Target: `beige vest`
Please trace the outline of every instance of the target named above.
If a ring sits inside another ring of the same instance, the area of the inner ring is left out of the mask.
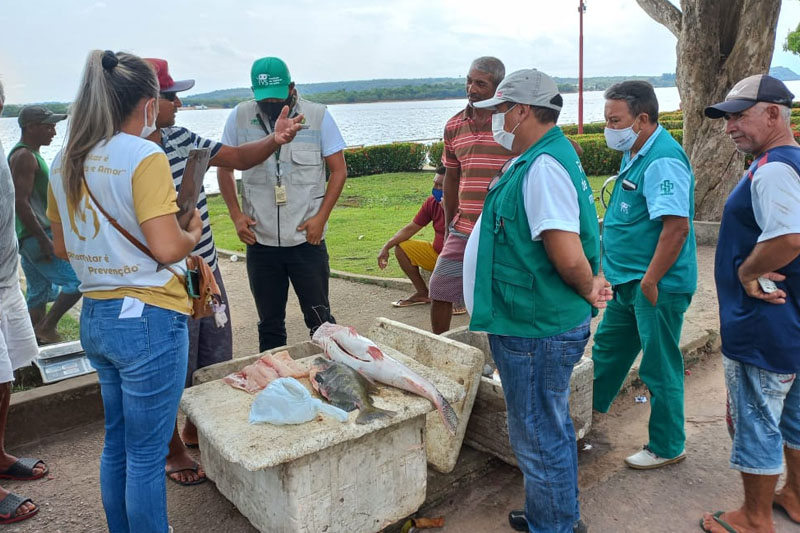
[[[277,152],[262,163],[242,173],[242,208],[244,213],[257,221],[253,229],[258,243],[269,246],[292,247],[306,242],[305,232],[298,232],[296,227],[319,212],[326,190],[326,178],[325,165],[321,150],[321,126],[325,111],[325,106],[298,98],[295,110],[303,114],[308,128],[299,131],[293,141],[281,147],[279,157]],[[258,105],[253,99],[236,105],[236,122],[237,134],[240,144],[263,139],[267,135],[257,119]],[[281,184],[286,187],[287,203],[278,207],[274,190],[278,182],[278,156],[281,175]],[[262,113],[266,129],[271,127]]]

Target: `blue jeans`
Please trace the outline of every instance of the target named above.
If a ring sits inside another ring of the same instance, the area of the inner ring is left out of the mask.
[[[590,334],[588,317],[583,324],[562,334],[540,339],[493,335],[489,335],[491,350],[501,378],[508,412],[508,426],[510,442],[523,475],[526,495],[525,513],[530,532],[555,533],[571,533],[574,525],[580,518],[577,477],[577,452],[574,429],[569,413],[570,380],[574,365],[581,359]]]
[[[84,298],[81,319],[81,343],[98,375],[105,413],[105,442],[100,465],[101,494],[110,533],[164,533],[168,532],[166,492],[165,462],[186,374],[188,346],[187,315],[145,304],[141,317],[119,319],[123,299],[101,300]]]
[[[759,475],[778,475],[784,471],[784,446],[800,451],[800,381],[795,374],[779,374],[723,356],[723,364],[728,395],[728,413],[729,429],[733,438],[730,463],[731,468],[745,473]]]

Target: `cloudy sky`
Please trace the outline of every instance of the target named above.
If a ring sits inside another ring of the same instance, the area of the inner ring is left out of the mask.
[[[504,2],[465,0],[155,0],[117,1],[113,0],[5,0],[0,15],[0,76],[6,88],[7,102],[70,101],[74,95],[87,51],[96,48],[128,51],[147,57],[167,58],[174,78],[196,78],[194,93],[249,85],[249,67],[255,58],[270,55],[281,56],[288,63],[295,80],[301,83],[362,79],[463,76],[472,58],[492,54],[504,60],[508,71],[534,66],[554,76],[578,76],[578,0],[512,0]],[[656,75],[675,70],[675,38],[664,28],[650,19],[633,0],[588,0],[585,21],[585,75]],[[781,51],[786,33],[800,22],[800,1],[784,0],[773,65],[787,66],[800,74],[800,58]]]

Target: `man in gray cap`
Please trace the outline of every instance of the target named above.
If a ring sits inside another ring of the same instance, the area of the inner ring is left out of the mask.
[[[20,112],[18,122],[22,131],[20,141],[9,151],[8,160],[15,185],[16,229],[22,266],[26,279],[27,293],[26,297],[28,309],[39,343],[44,344],[61,341],[56,329],[59,319],[80,299],[81,294],[78,289],[80,283],[69,263],[54,255],[50,223],[46,215],[49,167],[39,152],[41,146],[49,145],[56,134],[55,124],[65,119],[67,115],[54,113],[42,105],[25,106]],[[48,313],[46,307],[54,287],[60,287],[60,292]]]
[[[574,148],[556,125],[563,101],[552,78],[532,68],[511,73],[500,83],[493,98],[475,103],[475,107],[493,109],[492,126],[494,139],[517,156],[497,182],[491,185],[481,214],[467,244],[464,259],[464,299],[471,316],[470,329],[488,332],[491,350],[501,378],[507,407],[510,442],[525,479],[525,511],[512,511],[508,518],[512,528],[522,531],[560,533],[586,530],[579,513],[575,435],[568,404],[572,366],[581,359],[590,334],[589,325],[594,309],[604,307],[611,294],[609,285],[598,273],[600,258],[599,230],[593,194]]]
[[[738,151],[754,155],[754,160],[725,203],[716,252],[715,276],[719,305],[723,360],[728,398],[727,404],[729,429],[733,438],[730,465],[741,473],[745,496],[743,505],[736,511],[705,513],[700,526],[706,531],[773,531],[772,506],[783,509],[792,521],[800,523],[800,384],[796,376],[800,370],[800,222],[800,147],[794,139],[790,121],[793,95],[781,81],[766,75],[755,75],[744,79],[733,87],[724,101],[706,108],[705,113],[709,118],[724,118],[726,130]],[[786,462],[786,484],[776,493],[777,484]]]

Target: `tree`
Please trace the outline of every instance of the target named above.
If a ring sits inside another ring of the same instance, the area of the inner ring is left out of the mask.
[[[726,198],[742,174],[743,155],[736,152],[733,144],[724,133],[722,121],[705,118],[703,111],[707,105],[721,101],[736,82],[750,75],[768,72],[774,48],[776,30],[781,0],[680,0],[680,9],[668,0],[636,0],[648,15],[671,31],[677,38],[677,84],[684,116],[683,145],[691,161],[696,178],[695,199],[695,218],[702,220],[719,220]]]

